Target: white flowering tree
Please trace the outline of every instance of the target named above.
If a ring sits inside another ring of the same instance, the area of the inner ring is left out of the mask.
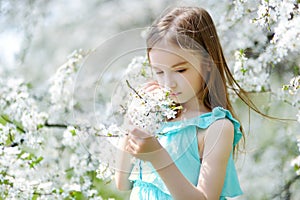
[[[85,73],[83,66],[88,63],[89,56],[95,53],[95,50],[89,51],[77,50],[50,76],[47,86],[37,87],[38,83],[30,83],[23,74],[13,75],[16,69],[3,66],[0,72],[0,199],[105,199],[109,198],[122,199],[122,194],[115,194],[109,183],[113,177],[116,148],[115,144],[122,135],[122,117],[128,108],[127,101],[121,101],[128,97],[128,93],[138,96],[134,91],[152,75],[144,57],[137,57],[133,55],[127,71],[120,73],[113,71],[102,73],[101,85],[97,81],[88,84],[100,85],[96,90],[105,92],[96,92],[93,101],[94,109],[89,109],[88,100],[83,98],[90,91],[85,91],[85,85],[79,85],[80,75]],[[206,7],[214,18],[226,56],[234,76],[243,88],[255,95],[254,99],[264,99],[264,103],[258,103],[262,110],[273,116],[292,119],[279,124],[272,123],[261,128],[263,122],[259,116],[255,115],[250,124],[251,130],[248,137],[249,145],[245,147],[248,152],[242,165],[238,163],[241,182],[245,195],[241,198],[258,199],[295,199],[299,195],[300,163],[300,141],[299,137],[300,111],[300,38],[300,2],[296,0],[267,0],[257,1],[235,0],[230,2],[210,1],[197,2],[189,1],[176,2],[180,5],[194,5]],[[156,14],[164,8],[139,0],[140,10],[150,10]],[[114,6],[119,2],[111,1],[110,5],[106,2],[101,3],[103,11],[108,6]],[[26,54],[26,48],[22,50],[23,60],[31,55],[37,55],[36,51]],[[104,26],[111,27],[120,20],[114,12],[113,23]],[[132,8],[128,8],[128,2],[119,5],[125,10],[132,12]],[[146,14],[142,12],[140,16],[156,18],[150,12]],[[244,109],[237,100],[235,106],[240,109],[242,114]],[[142,110],[151,110],[151,105],[157,105],[153,100],[150,106]],[[149,25],[150,21],[145,20],[140,26]],[[168,5],[169,1],[158,1],[162,5]],[[121,63],[120,68],[126,69],[127,63]],[[240,118],[247,123],[247,115]],[[124,85],[111,85],[113,81]],[[106,92],[113,89],[116,95]],[[87,10],[92,9],[85,3]],[[132,118],[137,118],[133,111]],[[0,5],[11,5],[7,2]],[[144,102],[138,97],[138,102]],[[139,96],[144,94],[138,91]]]

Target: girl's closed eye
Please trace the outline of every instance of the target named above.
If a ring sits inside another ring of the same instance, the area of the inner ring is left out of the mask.
[[[176,72],[182,73],[186,71],[188,69],[180,69],[176,70]]]
[[[158,75],[163,74],[163,71],[156,71],[157,76]]]

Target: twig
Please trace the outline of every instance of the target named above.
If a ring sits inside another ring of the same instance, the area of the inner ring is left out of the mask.
[[[60,128],[65,129],[70,125],[62,124],[50,124],[47,122],[46,121],[45,126],[47,127]],[[101,131],[96,131],[98,132],[94,135],[101,137],[120,137],[120,135],[116,134],[112,134],[110,133],[107,135],[97,133]],[[80,127],[77,127],[77,129],[80,129]],[[87,127],[87,129],[90,129],[90,127]]]
[[[144,100],[145,103],[147,103],[147,101],[134,89],[130,84],[128,80],[126,80],[127,86],[134,91],[134,92],[140,99]]]
[[[0,119],[1,118],[7,122],[16,126],[17,130],[18,130],[23,133],[27,132],[23,129],[24,128],[19,125],[15,123],[13,122],[15,121],[10,120],[7,116],[3,115],[0,115]]]
[[[61,124],[49,124],[47,120],[45,123],[46,128],[47,127],[60,128],[67,128],[68,126],[69,125]]]

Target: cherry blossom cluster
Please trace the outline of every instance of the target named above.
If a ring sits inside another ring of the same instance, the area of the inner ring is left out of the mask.
[[[29,91],[29,84],[26,84],[22,79],[16,78],[10,78],[3,76],[0,80],[0,111],[0,130],[1,134],[0,139],[0,181],[1,185],[0,190],[0,196],[6,199],[30,199],[34,197],[35,193],[43,193],[45,194],[49,192],[47,176],[42,177],[36,174],[35,170],[44,159],[44,155],[37,153],[44,146],[45,138],[42,136],[45,135],[44,125],[47,118],[47,114],[39,110],[37,101]]]
[[[271,0],[265,1],[263,0],[258,3],[254,1],[240,0],[233,1],[234,11],[231,18],[233,22],[228,22],[223,18],[218,22],[221,30],[230,35],[221,36],[225,39],[226,49],[224,50],[231,53],[236,51],[234,62],[229,61],[235,78],[243,85],[245,90],[253,92],[261,92],[270,91],[270,76],[272,69],[277,66],[286,70],[290,70],[290,64],[297,63],[299,66],[300,36],[300,28],[299,24],[300,16],[300,9],[297,1],[293,0]],[[231,42],[230,38],[235,35],[236,40]],[[240,27],[244,27],[244,31],[239,31]]]
[[[291,105],[295,107],[298,111],[297,116],[296,114],[298,123],[300,123],[300,76],[296,76],[290,80],[289,84],[285,85],[283,85],[283,90],[288,92],[290,95],[288,100],[285,101],[287,101],[289,100]],[[291,164],[295,169],[297,174],[300,175],[300,155],[298,156],[292,160]],[[298,142],[299,154],[300,152],[300,138],[297,140]]]
[[[74,52],[51,79],[49,88],[43,92],[43,98],[39,98],[29,84],[21,78],[13,78],[6,75],[0,68],[0,197],[7,199],[75,199],[80,197],[88,199],[102,199],[94,183],[98,181],[110,181],[114,173],[114,157],[118,140],[123,134],[123,127],[119,124],[115,124],[110,119],[116,116],[115,110],[106,110],[103,120],[106,124],[96,124],[76,122],[65,118],[64,112],[70,112],[76,103],[72,98],[74,85],[79,68],[82,61],[89,52],[79,50]],[[298,110],[297,119],[300,124],[299,81],[300,24],[299,5],[298,1],[290,0],[273,0],[263,1],[233,0],[233,7],[228,7],[218,1],[206,1],[221,13],[228,13],[216,19],[217,27],[221,34],[221,39],[224,44],[224,50],[229,59],[229,65],[232,69],[234,76],[243,88],[249,91],[261,92],[271,90],[270,83],[270,76],[274,68],[278,67],[282,70],[291,71],[291,66],[298,66],[298,71],[294,73],[295,77],[283,89],[289,97],[289,102]],[[146,58],[142,56],[133,58],[126,71],[126,75],[122,79],[122,84],[113,97],[113,108],[121,111],[120,120],[126,116],[136,125],[146,129],[151,133],[158,128],[162,121],[174,118],[181,108],[174,104],[169,98],[168,91],[160,89],[147,93],[140,89],[144,83],[152,79],[152,73]],[[269,144],[267,150],[261,155],[261,160],[269,159],[268,165],[256,162],[244,166],[244,170],[258,178],[257,174],[260,170],[279,169],[276,164],[281,162],[279,156],[283,154],[282,148],[272,148]],[[287,140],[286,129],[282,128],[274,137],[276,141],[282,142]],[[298,175],[300,172],[300,155],[291,162]],[[260,191],[271,192],[270,184],[264,183]],[[257,190],[251,182],[248,193],[253,195]],[[87,122],[91,114],[87,113]],[[126,84],[126,79],[131,87]],[[50,117],[53,123],[49,122]]]
[[[56,114],[61,113],[70,112],[75,104],[73,96],[74,92],[74,85],[76,78],[77,73],[80,67],[82,60],[91,52],[85,52],[81,49],[76,50],[69,55],[66,63],[59,67],[54,75],[51,77],[50,82],[49,95],[50,93],[50,104],[51,106],[50,113]]]
[[[300,124],[300,75],[291,79],[288,85],[283,85],[283,90],[288,92],[290,94],[289,103],[293,106],[297,108],[298,112],[296,116],[297,116],[297,120]]]
[[[168,120],[175,118],[182,106],[176,104],[169,96],[170,92],[163,88],[158,88],[147,93],[146,91],[140,90],[135,93],[131,93],[132,99],[130,100],[131,102],[128,108],[127,116],[129,121],[134,125],[146,130],[151,134],[155,134],[156,130],[158,130],[162,122]]]
[[[1,109],[0,118],[0,130],[1,134],[0,141],[0,197],[7,199],[54,199],[75,198],[82,195],[89,199],[102,199],[92,183],[96,176],[95,172],[99,166],[99,157],[95,158],[86,151],[82,150],[84,146],[79,141],[90,141],[89,136],[85,139],[73,137],[68,137],[68,142],[65,141],[60,129],[67,126],[63,124],[52,125],[47,122],[48,118],[48,114],[54,114],[50,112],[51,106],[46,106],[50,109],[45,111],[44,104],[38,101],[40,98],[33,95],[29,84],[18,78],[12,78],[5,76],[1,76],[0,83],[0,105]],[[72,62],[75,65],[79,65],[78,61],[71,57],[65,66]],[[68,104],[61,102],[60,108],[68,107]],[[72,129],[68,128],[65,132],[76,133]],[[66,80],[71,77],[65,75]],[[59,87],[63,87],[62,83]],[[85,142],[86,146],[89,142]],[[55,104],[60,104],[56,101]]]

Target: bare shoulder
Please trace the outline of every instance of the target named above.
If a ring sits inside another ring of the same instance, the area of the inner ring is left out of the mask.
[[[234,126],[232,122],[229,119],[225,118],[226,119],[221,119],[214,122],[206,129],[205,140],[204,138],[204,143],[209,146],[214,144],[216,140],[224,144],[232,144],[234,136]]]
[[[222,119],[221,119],[214,122],[206,129],[197,129],[197,134],[199,142],[203,142],[205,138],[209,135],[211,136],[215,135],[215,136],[220,134],[217,133],[225,133],[225,134],[230,136],[231,134],[233,137],[234,133],[234,126],[232,122],[229,119],[226,118]]]
[[[221,130],[223,132],[232,132],[233,134],[234,130],[234,126],[233,124],[229,119],[225,118],[223,119],[221,119],[214,122],[209,126],[208,130],[211,131],[219,131]]]
[[[215,159],[215,163],[217,161],[224,162],[222,161],[227,162],[229,156],[232,149],[233,142],[234,138],[234,126],[232,122],[228,119],[221,119],[212,123],[206,130],[204,141],[203,158],[207,159],[205,160]]]

